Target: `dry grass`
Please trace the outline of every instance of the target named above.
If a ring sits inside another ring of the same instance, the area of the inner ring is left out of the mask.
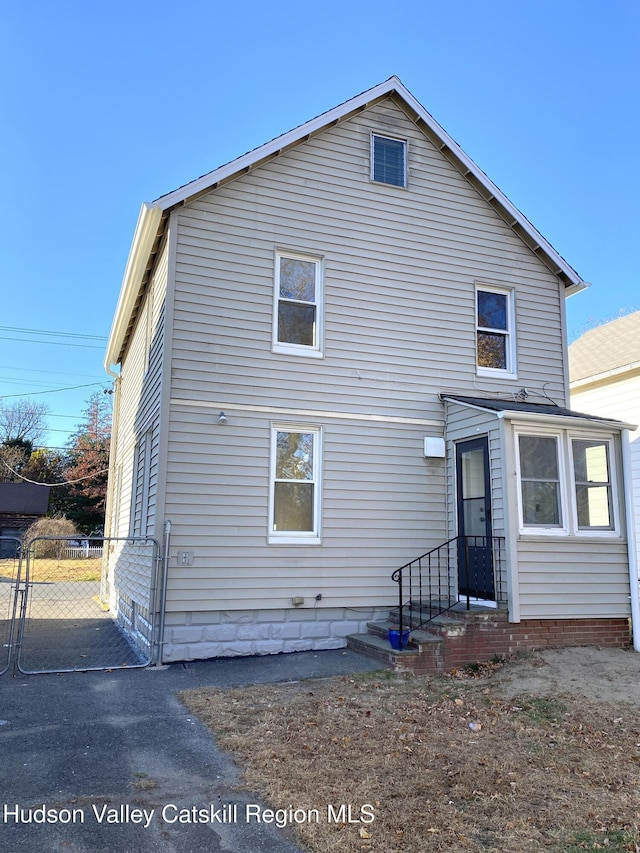
[[[30,580],[45,582],[80,581],[100,581],[102,561],[98,558],[80,559],[37,558],[30,561]],[[16,579],[18,570],[18,561],[11,559],[0,560],[0,576]],[[25,569],[24,565],[22,570],[24,578]]]
[[[380,673],[280,685],[260,685],[234,690],[201,689],[182,693],[180,699],[209,726],[221,747],[232,752],[245,768],[245,782],[274,808],[320,809],[321,821],[297,826],[298,841],[315,853],[362,851],[366,853],[404,853],[483,851],[576,853],[583,850],[640,851],[640,721],[636,707],[624,704],[598,704],[568,695],[551,698],[525,694],[505,700],[482,670],[479,677],[406,678]],[[355,819],[362,804],[373,804],[376,818],[369,824],[328,823],[327,804],[351,803]]]

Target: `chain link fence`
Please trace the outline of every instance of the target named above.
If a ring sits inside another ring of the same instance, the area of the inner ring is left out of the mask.
[[[14,630],[17,634],[17,669],[23,673],[60,672],[147,666],[153,659],[159,549],[156,540],[146,538],[120,539],[90,539],[79,547],[70,539],[40,537],[29,542],[23,560],[22,585],[24,592],[17,608]]]
[[[12,537],[0,537],[0,675],[4,674],[10,666],[12,650],[15,638],[16,628],[15,612],[17,608],[17,590],[20,578],[22,546],[20,539]]]

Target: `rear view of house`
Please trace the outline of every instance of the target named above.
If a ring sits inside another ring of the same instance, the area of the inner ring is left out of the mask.
[[[430,599],[472,598],[501,612],[508,624],[583,636],[618,646],[627,642],[630,607],[628,517],[623,488],[623,424],[569,411],[564,301],[585,283],[451,139],[397,78],[393,78],[141,209],[110,336],[105,365],[116,378],[113,444],[106,533],[115,537],[152,536],[166,544],[160,646],[163,661],[339,647],[373,620],[385,618],[399,596],[394,570],[448,543],[446,569],[439,567],[421,592]],[[115,555],[105,579],[113,608],[149,617],[143,579],[119,575]]]

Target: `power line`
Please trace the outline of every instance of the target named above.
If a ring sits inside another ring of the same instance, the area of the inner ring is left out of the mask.
[[[66,485],[70,485],[89,479],[91,479],[109,471],[108,467],[104,469],[86,476],[72,480],[67,480],[57,483],[43,483],[26,478],[12,468],[4,459],[0,459],[1,462],[16,476],[24,481],[35,485],[51,487],[57,487]]]
[[[14,365],[0,365],[0,370],[8,370],[33,373],[54,375],[71,376],[83,378],[95,378],[96,374],[85,374],[50,370],[31,368],[18,367]]]
[[[3,331],[18,332],[32,334],[44,334],[56,337],[63,337],[106,341],[108,340],[107,336],[99,335],[92,335],[70,332],[63,332],[55,330],[29,329],[31,328],[6,326],[0,325],[0,330]]]
[[[19,342],[28,342],[34,344],[40,344],[48,346],[53,345],[84,348],[91,348],[103,350],[104,346],[85,343],[72,343],[65,341],[58,341],[36,340],[27,338],[11,337],[2,337],[0,340]]]
[[[22,394],[0,395],[0,400],[17,397],[33,396],[73,390],[90,387],[99,386],[104,386],[106,382],[95,382],[86,384],[54,389],[46,391],[42,391],[30,392],[28,395]]]

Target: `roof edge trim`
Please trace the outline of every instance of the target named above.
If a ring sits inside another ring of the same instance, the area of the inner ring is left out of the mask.
[[[124,274],[118,301],[110,333],[105,356],[104,366],[107,373],[115,376],[111,366],[116,364],[138,293],[163,214],[163,207],[157,204],[142,203]]]
[[[252,167],[256,162],[272,156],[330,125],[338,122],[354,112],[363,109],[368,104],[394,93],[401,97],[439,140],[442,148],[448,149],[464,172],[472,174],[485,191],[487,200],[491,199],[491,204],[502,208],[506,215],[505,219],[518,226],[541,251],[550,259],[557,270],[556,274],[565,279],[565,294],[569,295],[585,289],[588,285],[531,223],[477,165],[412,94],[395,75],[386,80],[290,131],[183,186],[159,198],[154,202],[166,210],[212,188],[216,184]]]

